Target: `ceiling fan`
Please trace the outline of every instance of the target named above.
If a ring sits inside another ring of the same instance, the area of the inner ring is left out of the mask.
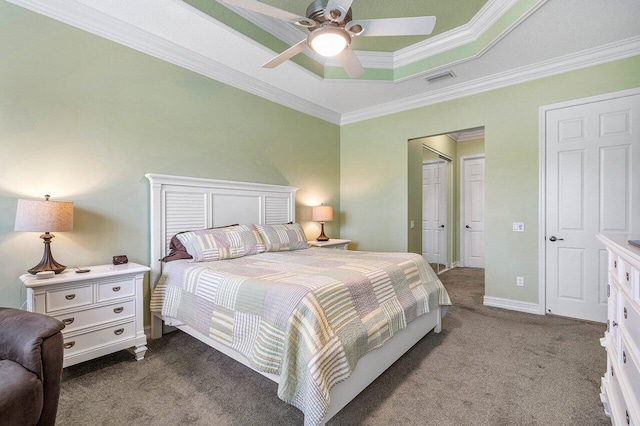
[[[263,65],[263,68],[273,68],[290,59],[308,47],[323,56],[330,57],[337,56],[348,75],[353,78],[363,74],[364,69],[357,56],[350,47],[352,38],[358,36],[390,36],[427,35],[432,32],[436,21],[434,16],[357,20],[352,20],[351,0],[315,0],[307,7],[306,18],[255,0],[221,0],[222,2],[293,23],[307,29],[310,33],[307,38],[294,45]]]

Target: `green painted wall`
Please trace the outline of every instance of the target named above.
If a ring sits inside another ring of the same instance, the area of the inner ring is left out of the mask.
[[[341,126],[341,207],[345,215],[340,236],[357,241],[359,249],[407,251],[408,245],[408,139],[485,126],[486,182],[486,295],[538,303],[538,202],[539,106],[626,89],[640,86],[640,56],[614,62],[510,87],[348,125]],[[511,228],[512,221],[525,221],[526,233],[512,233]],[[516,275],[524,276],[526,286],[515,287]]]
[[[301,188],[297,197],[297,217],[312,239],[319,231],[319,225],[310,222],[310,206],[324,201],[340,211],[339,186],[340,174],[339,127],[214,81],[178,67],[7,3],[0,2],[0,215],[0,306],[19,307],[26,296],[17,277],[41,259],[43,246],[38,233],[13,232],[17,198],[38,198],[49,192],[54,199],[73,201],[75,205],[74,232],[56,234],[52,247],[55,259],[68,266],[108,263],[114,254],[127,254],[131,261],[149,265],[149,189],[144,174],[149,172],[289,185]],[[340,214],[327,226],[328,235],[339,237]]]

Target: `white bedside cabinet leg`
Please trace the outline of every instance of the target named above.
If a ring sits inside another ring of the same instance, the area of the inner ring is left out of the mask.
[[[146,345],[136,345],[134,351],[135,357],[137,361],[139,361],[143,359],[147,350],[148,349]]]

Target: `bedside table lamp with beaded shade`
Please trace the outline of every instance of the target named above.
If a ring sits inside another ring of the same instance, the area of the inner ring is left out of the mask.
[[[14,230],[28,232],[45,232],[40,236],[44,241],[44,253],[42,259],[39,264],[27,271],[32,274],[44,271],[52,271],[57,274],[65,270],[66,266],[60,264],[53,259],[50,246],[51,240],[55,236],[49,232],[60,232],[71,231],[73,228],[73,202],[65,202],[49,201],[50,196],[45,194],[45,200],[36,200],[20,199],[18,200],[15,224]]]
[[[327,206],[323,205],[312,207],[312,221],[321,222],[321,234],[317,237],[316,241],[328,241],[329,237],[326,236],[324,232],[324,225],[326,221],[333,221],[333,210],[332,206]]]

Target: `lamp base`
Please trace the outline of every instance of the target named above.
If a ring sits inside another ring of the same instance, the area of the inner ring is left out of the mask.
[[[328,241],[330,238],[324,234],[324,222],[321,222],[321,234],[315,239],[318,241]]]
[[[54,235],[47,232],[39,237],[43,239],[45,247],[43,256],[39,264],[28,270],[28,272],[34,275],[39,272],[46,271],[52,271],[56,274],[63,272],[66,268],[66,266],[58,263],[53,258],[50,247],[51,239],[54,238]]]

